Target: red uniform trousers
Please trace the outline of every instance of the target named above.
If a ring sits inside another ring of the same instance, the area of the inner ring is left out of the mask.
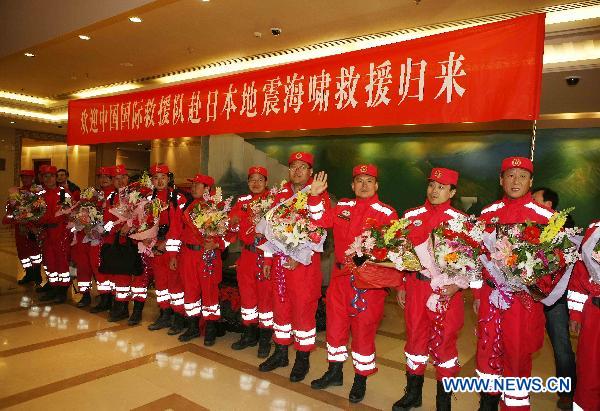
[[[184,290],[184,306],[187,317],[198,317],[202,316],[205,320],[220,320],[219,287],[222,277],[222,264],[220,250],[215,250],[215,257],[210,261],[212,268],[208,267],[204,254],[209,253],[202,249],[198,250],[192,250],[185,245],[187,244],[181,244],[180,258],[178,268],[182,275]]]
[[[576,405],[573,409],[577,410],[582,409],[586,411],[596,410],[600,410],[600,308],[592,303],[592,296],[590,296],[584,306],[582,314],[581,327],[581,331],[578,338],[577,355],[576,359],[577,369],[577,384],[574,399]]]
[[[120,275],[116,274],[110,275],[110,280],[114,287],[113,293],[116,301],[134,301],[145,302],[147,297],[147,289],[149,277],[148,272],[145,268],[143,273],[139,275]]]
[[[115,288],[114,278],[115,276],[111,274],[107,274],[98,272],[96,276],[96,282],[97,290],[99,294],[110,294],[114,292]],[[103,244],[112,244],[114,241],[114,233],[106,236],[103,240]],[[100,254],[99,256],[99,263],[100,261]]]
[[[241,255],[237,262],[237,278],[240,295],[242,321],[244,325],[257,324],[258,322],[260,328],[272,328],[273,324],[273,310],[272,280],[264,278],[262,271],[264,263],[264,257],[260,254],[243,247],[241,253]]]
[[[114,274],[106,274],[98,273],[97,282],[97,286],[99,293],[110,293],[114,295],[116,301],[134,301],[145,302],[147,297],[147,289],[152,271],[146,258],[142,256],[144,269],[140,275]],[[113,242],[115,238],[111,235],[105,238],[105,243]]]
[[[480,378],[515,377],[530,377],[532,369],[532,355],[542,347],[544,338],[545,320],[542,303],[533,302],[530,309],[525,307],[518,296],[513,296],[513,304],[506,310],[498,310],[490,304],[489,299],[492,288],[484,281],[480,293],[480,303],[477,332],[478,337],[476,357],[477,373]],[[503,391],[501,409],[514,411],[530,409],[529,394],[526,390]],[[494,340],[497,334],[496,319],[500,320],[501,337],[500,344],[502,346],[500,356],[494,351]],[[493,368],[494,360],[499,362],[500,370]]]
[[[15,242],[17,250],[18,257],[24,269],[32,267],[33,265],[42,263],[42,253],[37,241],[29,239],[25,227],[17,224],[14,227]]]
[[[316,323],[315,316],[321,294],[322,274],[320,267],[320,254],[314,253],[310,264],[306,266],[299,263],[294,270],[289,270],[283,267],[279,270],[277,267],[281,260],[278,256],[273,257],[273,264],[271,270],[271,277],[273,284],[273,304],[274,322],[273,326],[274,334],[273,340],[276,344],[285,345],[291,345],[293,340],[295,349],[299,351],[310,351],[315,349],[316,335]],[[283,278],[279,278],[278,270]]]
[[[68,255],[68,250],[70,247],[65,224],[52,224],[45,229],[45,235],[42,248],[43,263],[47,278],[51,286],[70,286],[70,277]]]
[[[170,270],[169,266],[170,256],[167,252],[163,254],[148,258],[149,263],[151,264],[156,294],[156,301],[161,309],[166,309],[170,307],[170,302],[171,298],[169,292],[169,282]]]
[[[170,306],[173,311],[183,315],[185,315],[184,301],[184,293],[183,276],[178,266],[177,270],[169,270],[168,277],[168,288],[170,299]],[[179,259],[178,255],[169,253],[169,260],[167,261],[167,265],[169,262],[171,257],[174,256]]]
[[[92,278],[96,278],[98,282],[99,255],[100,249],[100,245],[92,245],[89,243],[82,243],[80,238],[79,241],[72,247],[72,256],[77,268],[77,285],[79,292],[84,293],[89,292],[92,286]]]
[[[368,289],[359,297],[365,302],[359,302],[359,307],[366,306],[365,310],[360,312],[352,306],[352,302],[356,295],[356,291],[352,287],[350,275],[339,275],[339,270],[336,266],[333,271],[326,297],[327,320],[326,331],[328,362],[343,362],[348,358],[347,345],[351,332],[352,336],[351,350],[354,368],[356,374],[367,376],[377,372],[375,357],[375,336],[383,315],[385,300],[388,291],[381,289]]]
[[[430,282],[417,278],[416,273],[407,273],[406,278],[406,290],[405,319],[407,340],[405,345],[406,365],[406,371],[411,374],[418,375],[424,375],[428,360],[431,352],[436,370],[436,380],[441,381],[443,377],[452,377],[457,376],[460,370],[458,359],[457,341],[458,335],[464,324],[464,305],[462,293],[458,292],[452,297],[446,311],[442,316],[441,322],[443,326],[441,336],[437,336],[432,340],[436,318],[439,314],[431,311],[426,305],[427,301],[432,293]]]

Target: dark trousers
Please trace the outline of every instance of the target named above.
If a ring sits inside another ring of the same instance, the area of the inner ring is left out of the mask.
[[[566,292],[554,305],[548,307],[544,306],[544,312],[546,319],[546,329],[553,349],[555,361],[556,373],[557,377],[571,377],[571,393],[560,393],[559,396],[572,396],[575,390],[576,378],[575,356],[571,344],[569,329],[569,314],[567,304]]]

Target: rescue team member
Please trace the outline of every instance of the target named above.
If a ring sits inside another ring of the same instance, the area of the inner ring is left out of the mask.
[[[192,183],[191,190],[193,201],[187,204],[181,216],[181,223],[172,224],[168,234],[168,240],[171,250],[178,247],[179,251],[168,251],[171,270],[178,270],[182,276],[184,292],[184,305],[189,327],[184,333],[179,336],[179,340],[184,342],[200,336],[200,318],[204,319],[206,324],[205,331],[204,346],[211,346],[215,344],[216,337],[224,335],[217,326],[217,322],[220,318],[219,285],[222,279],[222,266],[221,253],[225,248],[227,244],[223,238],[205,238],[194,225],[190,215],[196,205],[204,202],[203,194],[210,191],[214,184],[214,178],[205,175],[199,174],[192,179],[187,179]]]
[[[311,217],[316,225],[325,228],[333,228],[335,262],[326,296],[327,320],[326,332],[329,367],[322,377],[311,382],[311,388],[322,389],[343,384],[343,363],[348,357],[347,345],[351,332],[352,336],[352,356],[355,373],[354,382],[349,395],[349,400],[354,403],[360,402],[364,397],[366,390],[366,378],[377,371],[375,360],[375,335],[382,318],[387,291],[383,289],[367,289],[361,295],[365,309],[361,311],[358,306],[354,307],[351,303],[355,297],[357,292],[353,284],[354,280],[350,272],[344,269],[345,253],[354,239],[370,227],[385,225],[398,218],[396,211],[388,205],[381,202],[378,197],[377,167],[371,164],[354,166],[351,187],[355,194],[355,199],[341,199],[335,207],[325,211],[320,196],[327,189],[327,175],[323,172],[318,173],[312,183],[308,202]]]
[[[183,306],[183,289],[169,289],[169,282],[173,283],[174,278],[171,274],[170,263],[170,256],[166,253],[167,235],[171,222],[179,206],[185,204],[186,198],[168,186],[169,180],[169,167],[165,164],[155,164],[150,169],[154,189],[152,195],[147,200],[159,199],[162,206],[159,219],[159,229],[156,244],[153,248],[153,256],[148,259],[153,273],[157,302],[160,308],[160,315],[153,323],[148,326],[148,330],[158,330],[170,327],[175,313],[171,307],[171,300],[177,306]],[[183,318],[178,310],[176,317],[177,325],[182,325]]]
[[[67,215],[56,216],[62,205],[70,195],[65,189],[58,186],[56,180],[57,170],[55,166],[45,165],[39,169],[43,179],[43,188],[42,194],[46,204],[46,212],[37,222],[41,229],[42,241],[42,258],[46,274],[51,287],[46,294],[42,296],[41,301],[50,301],[54,300],[58,303],[64,303],[67,299],[67,293],[71,282],[70,277],[68,256],[70,244],[69,234],[67,228]]]
[[[270,256],[265,264],[265,274],[277,276],[280,271],[285,283],[284,296],[273,291],[273,304],[274,322],[273,326],[275,349],[273,354],[259,366],[259,370],[265,372],[271,371],[279,367],[285,367],[289,365],[288,354],[288,347],[293,342],[296,349],[296,358],[290,376],[290,381],[295,382],[302,381],[310,369],[309,360],[310,352],[315,349],[316,335],[316,323],[315,316],[321,292],[322,276],[320,265],[320,253],[315,252],[310,263],[306,265],[299,264],[290,258],[278,255]],[[289,199],[312,182],[313,166],[314,159],[311,153],[297,152],[291,154],[288,161],[289,167],[289,180],[275,197],[274,204],[278,204],[284,200]],[[319,195],[321,207],[325,210],[330,209],[330,200],[326,191]]]
[[[72,249],[71,256],[77,267],[77,286],[80,293],[82,293],[82,297],[76,307],[83,308],[91,305],[91,296],[92,278],[95,278],[98,283],[99,274],[98,270],[100,262],[100,244],[93,245],[89,242],[83,244],[83,240],[85,236],[85,232],[78,232],[76,235],[76,242]],[[106,198],[114,191],[113,178],[114,170],[110,167],[99,167],[96,173],[97,179],[96,189],[103,194],[103,198],[98,206],[103,207]]]
[[[570,311],[570,327],[574,334],[579,334],[576,363],[577,367],[577,383],[575,391],[574,404],[574,410],[600,410],[600,404],[600,267],[600,263],[592,257],[593,249],[600,239],[600,221],[596,221],[590,225],[586,231],[582,245],[582,260],[576,263],[568,289],[568,304]]]
[[[251,166],[248,171],[247,180],[250,194],[239,197],[230,214],[231,224],[242,244],[242,249],[240,257],[236,263],[238,287],[240,292],[242,321],[245,329],[239,340],[230,345],[233,350],[239,350],[258,345],[258,358],[267,358],[270,352],[271,344],[273,319],[272,304],[272,282],[264,276],[263,270],[264,264],[264,252],[257,247],[265,240],[262,234],[256,234],[251,207],[254,202],[263,200],[268,196],[267,183],[268,173],[266,168],[259,166]]]
[[[464,322],[464,307],[462,294],[457,285],[445,285],[439,292],[441,301],[446,301],[448,305],[442,320],[443,324],[443,333],[438,347],[434,346],[430,340],[438,313],[431,311],[426,304],[433,291],[431,284],[431,273],[426,268],[420,272],[405,272],[405,286],[398,289],[398,302],[404,309],[407,340],[405,345],[407,385],[405,395],[393,405],[393,410],[404,410],[421,406],[424,375],[430,352],[434,350],[437,386],[436,403],[436,410],[451,410],[451,393],[445,391],[442,382],[442,377],[453,377],[458,375],[460,368],[458,361],[457,339]],[[428,241],[433,230],[445,222],[464,214],[451,206],[451,200],[455,196],[459,173],[448,168],[434,168],[431,172],[427,188],[425,202],[422,206],[407,210],[402,217],[410,220],[409,238],[415,247]]]
[[[39,286],[42,282],[41,269],[42,257],[41,250],[31,224],[22,224],[15,221],[9,206],[7,206],[6,213],[3,219],[3,224],[13,224],[14,235],[18,258],[25,272],[24,277],[18,281],[18,285],[25,285],[33,282]],[[34,181],[35,175],[33,170],[21,170],[19,174],[21,181],[20,191],[29,191]]]
[[[479,316],[477,334],[476,371],[480,378],[515,377],[531,377],[532,357],[543,345],[545,321],[542,303],[534,301],[529,294],[524,293],[513,300],[509,308],[501,311],[492,306],[489,301],[490,294],[496,286],[490,274],[484,269],[482,273],[483,279],[481,290],[474,290],[475,300],[474,304]],[[533,164],[528,158],[518,157],[509,157],[502,161],[500,181],[505,197],[483,209],[480,218],[493,230],[495,224],[515,224],[529,222],[547,224],[554,211],[535,202],[530,192],[533,180]],[[530,409],[529,393],[525,390],[512,390],[502,393],[502,409],[509,409],[513,411]],[[491,360],[495,358],[493,342],[497,334],[495,321],[500,317],[501,329],[500,341],[503,347],[500,369],[496,368]],[[501,399],[499,394],[481,393],[480,410],[496,410]],[[558,275],[555,280],[559,280],[562,276]]]

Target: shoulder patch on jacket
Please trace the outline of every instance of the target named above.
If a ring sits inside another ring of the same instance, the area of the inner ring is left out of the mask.
[[[403,216],[403,218],[408,218],[415,217],[427,211],[428,210],[424,207],[420,207],[415,209],[407,211],[405,213]]]
[[[374,209],[385,214],[386,216],[390,216],[393,212],[392,210],[384,206],[379,203],[374,203],[370,206]]]
[[[489,206],[485,208],[481,211],[481,214],[485,214],[485,213],[497,211],[498,209],[503,208],[505,204],[502,202],[496,202],[498,203],[494,203]]]
[[[549,219],[553,214],[553,212],[532,202],[528,202],[525,206],[526,207],[533,210],[534,211],[538,214],[543,216]]]

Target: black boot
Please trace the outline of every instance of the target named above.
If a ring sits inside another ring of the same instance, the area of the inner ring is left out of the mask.
[[[32,268],[32,271],[33,279],[38,287],[39,286],[40,286],[42,282],[41,269],[41,265],[39,264],[34,264]]]
[[[206,324],[204,342],[204,346],[213,346],[215,343],[218,332],[217,327],[217,321],[211,320],[206,320]]]
[[[84,292],[80,301],[75,305],[79,308],[84,308],[90,305],[91,303],[91,296],[89,290],[88,292]]]
[[[328,369],[321,378],[312,381],[310,386],[314,389],[324,389],[330,386],[339,386],[343,385],[343,362],[329,362],[329,366]]]
[[[49,287],[45,293],[45,294],[40,297],[40,301],[43,302],[48,302],[53,301],[56,299],[58,291],[58,287],[50,286]]]
[[[481,393],[480,398],[479,411],[497,411],[498,409],[500,399],[500,395],[494,395],[486,393]]]
[[[295,361],[291,372],[289,377],[291,382],[298,382],[303,381],[309,370],[310,366],[309,362],[310,351],[297,351]]]
[[[171,317],[173,312],[171,308],[161,309],[159,317],[153,323],[148,326],[148,330],[152,331],[170,327],[171,323]]]
[[[131,315],[128,320],[128,326],[132,326],[136,325],[140,323],[142,318],[142,313],[144,306],[145,303],[140,301],[134,301],[133,310],[132,314]]]
[[[247,326],[241,336],[240,339],[232,344],[231,347],[234,350],[240,350],[244,349],[248,347],[253,347],[257,345],[259,341],[258,334],[258,328],[256,324],[252,324]]]
[[[186,324],[185,318],[182,314],[175,312],[173,315],[171,327],[169,329],[167,333],[169,335],[176,335],[182,333],[185,328],[185,322]]]
[[[412,408],[420,407],[422,404],[422,390],[424,379],[424,375],[417,375],[406,373],[407,381],[407,385],[405,389],[405,395],[401,399],[394,403],[392,410],[395,411],[406,411]]]
[[[104,293],[106,294],[100,294],[99,296],[100,302],[90,310],[90,313],[97,313],[109,310],[111,306],[111,299],[112,295],[110,294]]]
[[[260,336],[259,337],[258,358],[268,358],[271,348],[272,329],[266,328],[260,328],[259,331]]]
[[[35,281],[33,269],[35,267],[29,267],[25,269],[25,274],[23,278],[17,281],[18,285],[26,285],[30,283]]]
[[[129,312],[128,308],[129,302],[127,301],[114,301],[110,313],[108,321],[111,322],[116,322],[120,321],[129,317]]]
[[[199,321],[199,317],[188,317],[189,328],[185,332],[178,337],[178,340],[182,342],[186,342],[191,340],[200,336]]]
[[[288,346],[285,345],[275,344],[275,349],[273,354],[269,358],[259,365],[259,371],[263,372],[267,372],[272,371],[280,367],[286,367],[289,365],[288,352]]]
[[[56,290],[55,303],[60,304],[62,304],[66,302],[68,298],[68,291],[70,286],[58,286],[60,287],[56,287]]]
[[[355,374],[355,376],[353,384],[349,394],[349,401],[352,403],[356,403],[361,402],[364,398],[366,391],[366,387],[367,377],[359,374]]]
[[[42,287],[40,282],[40,286],[36,287],[35,289],[36,293],[45,293],[49,291],[52,287],[48,281],[43,285]]]
[[[443,385],[442,381],[437,381],[436,407],[436,411],[451,411],[452,392],[446,392]]]

